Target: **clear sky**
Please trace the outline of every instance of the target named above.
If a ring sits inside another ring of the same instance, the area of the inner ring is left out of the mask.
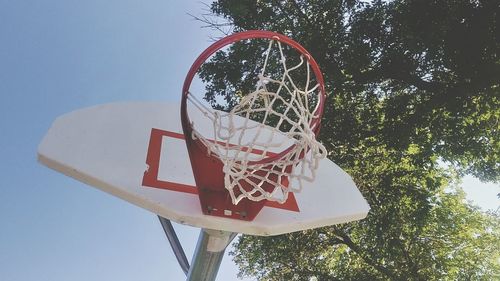
[[[196,56],[210,44],[210,30],[201,28],[202,24],[193,20],[187,13],[200,14],[205,6],[198,1],[146,1],[118,0],[110,1],[88,0],[16,1],[0,0],[0,130],[0,154],[3,160],[0,165],[0,280],[74,281],[83,280],[185,280],[184,274],[178,265],[155,215],[55,172],[35,162],[37,146],[54,119],[61,114],[80,108],[102,103],[130,100],[179,101],[183,78]],[[485,208],[495,209],[499,206],[495,194],[500,192],[497,185],[478,186],[477,180],[467,178],[466,182],[470,196]],[[199,232],[197,228],[175,225],[189,259],[193,252]],[[217,280],[236,280],[237,268],[226,255]]]

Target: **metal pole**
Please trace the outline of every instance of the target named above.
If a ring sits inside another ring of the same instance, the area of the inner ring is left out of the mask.
[[[187,278],[187,281],[215,281],[226,247],[233,240],[237,233],[215,230],[201,229],[199,237]]]
[[[186,275],[188,274],[189,268],[189,263],[187,259],[173,227],[170,221],[160,216],[158,216],[158,217],[170,244],[179,264]]]

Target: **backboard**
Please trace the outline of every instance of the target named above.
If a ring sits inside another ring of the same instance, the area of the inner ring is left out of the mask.
[[[95,106],[68,113],[56,119],[38,147],[38,158],[41,163],[53,169],[175,222],[207,229],[214,229],[260,236],[275,235],[362,219],[368,214],[369,207],[350,177],[335,164],[327,159],[321,160],[317,173],[315,182],[306,184],[301,193],[291,194],[284,204],[269,202],[252,222],[204,215],[201,210],[190,162],[181,127],[179,105],[174,103],[148,102],[121,102]],[[193,122],[198,122],[198,127],[210,129],[211,125],[198,111],[193,110],[189,113]]]

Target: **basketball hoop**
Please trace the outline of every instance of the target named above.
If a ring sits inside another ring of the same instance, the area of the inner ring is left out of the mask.
[[[196,60],[189,71],[183,85],[181,105],[181,121],[203,212],[207,214],[246,220],[251,220],[256,216],[267,200],[282,203],[287,201],[289,192],[299,192],[302,188],[302,181],[313,181],[319,160],[326,158],[326,149],[315,139],[319,131],[326,96],[323,78],[318,65],[309,53],[301,45],[284,35],[267,31],[247,31],[228,36],[216,42],[204,51]],[[255,90],[238,97],[237,104],[227,112],[215,110],[205,105],[194,95],[190,94],[190,87],[194,77],[202,65],[212,55],[226,46],[244,40],[269,40],[257,81]],[[188,101],[204,114],[213,126],[208,134],[191,121],[187,108]],[[277,78],[275,73],[271,74],[267,72],[273,50],[279,60],[273,64],[281,69]],[[298,58],[293,65],[288,66],[285,48],[296,51]],[[305,82],[301,83],[294,82],[298,72]]]

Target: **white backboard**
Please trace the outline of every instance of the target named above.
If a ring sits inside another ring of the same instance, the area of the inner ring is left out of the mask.
[[[175,222],[208,229],[214,229],[254,235],[275,235],[362,219],[368,214],[369,206],[356,187],[350,176],[329,160],[322,160],[313,183],[306,183],[302,191],[291,196],[283,207],[275,203],[267,204],[252,222],[205,215],[201,210],[180,121],[179,105],[159,102],[124,102],[100,105],[71,112],[56,119],[38,147],[38,158],[41,163],[53,169]],[[197,123],[197,128],[209,128],[210,123],[194,110],[189,112],[192,120]]]

